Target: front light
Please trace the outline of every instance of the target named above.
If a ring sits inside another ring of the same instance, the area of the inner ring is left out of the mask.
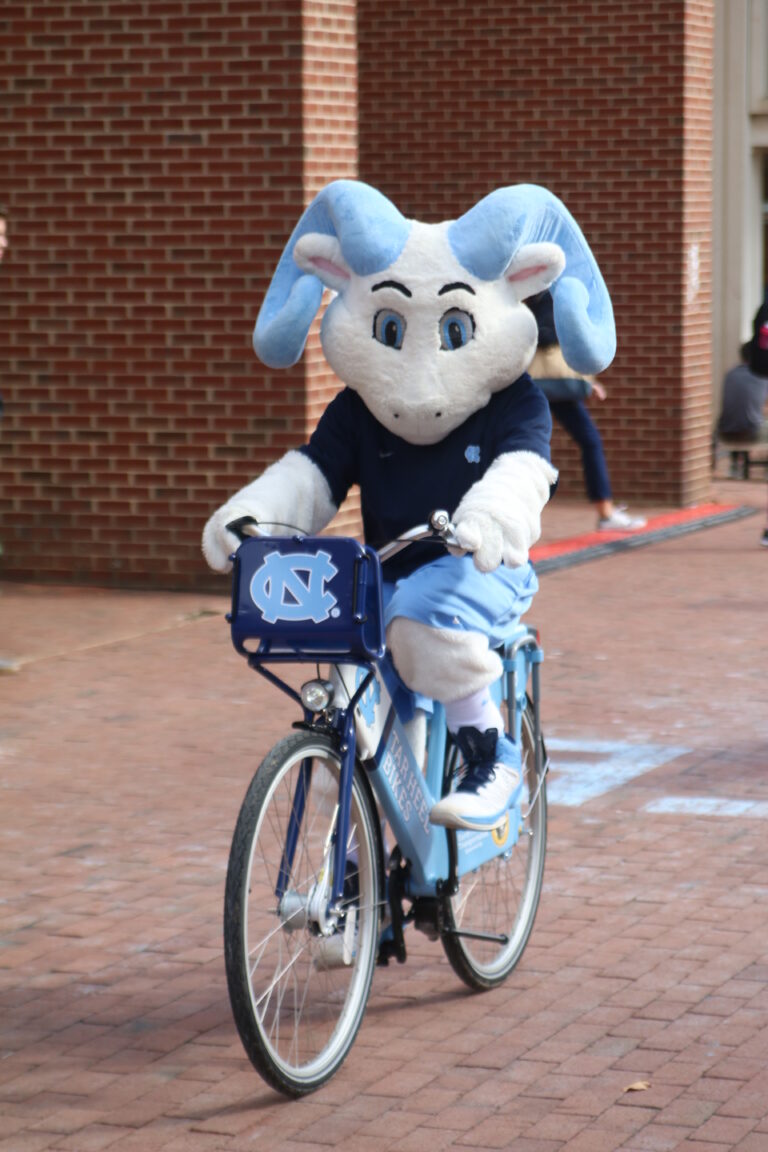
[[[304,684],[299,691],[303,705],[308,711],[316,713],[323,711],[329,707],[333,699],[334,692],[333,685],[327,680],[313,680]]]

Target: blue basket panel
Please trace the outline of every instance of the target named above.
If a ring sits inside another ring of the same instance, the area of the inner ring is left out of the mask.
[[[238,651],[266,659],[376,659],[384,654],[384,632],[380,565],[376,552],[347,537],[275,537],[250,539],[241,545],[234,557],[232,611],[230,619],[233,642]],[[246,648],[246,641],[259,641]]]

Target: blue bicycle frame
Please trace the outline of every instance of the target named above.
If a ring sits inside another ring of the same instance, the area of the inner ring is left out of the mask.
[[[344,885],[353,771],[358,757],[366,767],[374,792],[408,867],[404,893],[410,899],[435,896],[439,891],[455,891],[457,879],[496,856],[507,854],[517,842],[523,816],[518,798],[502,827],[491,832],[450,832],[429,822],[429,811],[443,793],[447,743],[444,708],[433,703],[423,771],[405,728],[414,700],[400,682],[385,648],[381,566],[376,551],[348,537],[256,537],[244,541],[234,556],[233,607],[229,618],[234,646],[256,670],[302,706],[306,728],[332,733],[341,759],[338,812],[333,845],[333,882],[328,905],[330,915],[340,908]],[[535,631],[518,624],[501,651],[505,674],[494,687],[497,703],[507,706],[510,732],[520,744],[522,713],[528,705],[527,684],[531,680],[536,757],[541,758],[538,699],[541,652]],[[306,699],[266,665],[327,662],[334,666],[334,700],[318,711],[307,706]],[[299,777],[276,893],[281,900],[295,851],[309,781],[306,770]],[[537,761],[536,768],[539,780],[544,766]],[[346,704],[336,698],[345,693]]]

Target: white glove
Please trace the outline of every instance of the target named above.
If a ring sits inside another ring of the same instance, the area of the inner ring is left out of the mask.
[[[489,514],[478,512],[465,514],[455,523],[456,537],[464,550],[473,554],[474,562],[479,571],[488,572],[493,571],[502,563],[510,567],[516,567],[525,563],[528,553],[525,543],[522,525],[509,525],[506,530]]]
[[[453,516],[457,540],[466,551],[473,554],[475,566],[482,572],[494,571],[501,563],[514,568],[525,563],[531,546],[539,538],[541,512],[549,497],[550,486],[557,479],[557,471],[545,460],[533,452],[515,452],[505,454],[497,458],[483,477],[468,490]]]
[[[203,530],[202,549],[206,560],[213,570],[225,573],[231,570],[230,557],[240,544],[236,536],[227,530],[226,525],[245,516],[255,519],[263,533],[283,535],[296,531],[312,535],[327,525],[337,510],[325,476],[309,457],[298,451],[291,451],[268,468],[262,475],[237,493],[210,517]]]

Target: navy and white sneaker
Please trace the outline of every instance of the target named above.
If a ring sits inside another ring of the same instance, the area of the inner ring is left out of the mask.
[[[434,805],[430,812],[430,823],[450,828],[483,831],[490,831],[502,825],[521,785],[520,759],[516,745],[504,735],[499,736],[497,729],[489,729],[483,733],[472,727],[462,727],[454,738],[464,758],[466,773],[457,788]]]

